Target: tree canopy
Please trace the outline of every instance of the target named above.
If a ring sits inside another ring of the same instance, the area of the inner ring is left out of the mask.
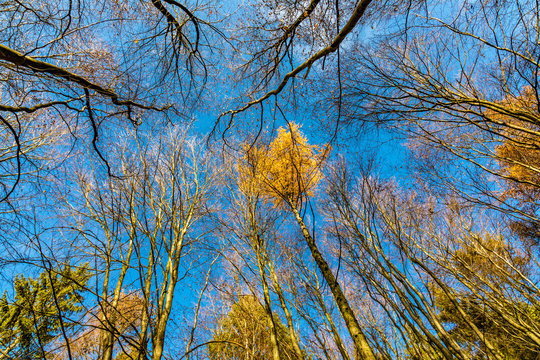
[[[540,4],[531,0],[251,0],[222,2],[211,0],[6,0],[0,3],[0,288],[0,359],[271,359],[379,360],[388,359],[540,359],[540,273],[539,269],[540,207]]]
[[[270,342],[270,330],[267,325],[267,319],[268,315],[265,311],[264,308],[255,297],[249,295],[247,296],[242,296],[237,302],[233,304],[229,313],[221,320],[219,325],[209,346],[209,353],[210,359],[218,360],[221,359],[242,359],[246,358],[259,359],[267,359],[272,357],[272,348]],[[292,348],[291,340],[285,327],[278,318],[277,322],[278,344],[284,359],[298,359]]]
[[[304,197],[308,197],[314,194],[315,188],[322,178],[322,168],[330,150],[328,146],[322,147],[308,144],[307,139],[299,130],[299,125],[291,122],[289,130],[281,127],[277,131],[276,137],[265,147],[251,147],[246,145],[246,155],[243,163],[238,166],[241,182],[240,186],[248,193],[257,192],[273,202],[275,207],[284,207],[289,203],[296,204]]]

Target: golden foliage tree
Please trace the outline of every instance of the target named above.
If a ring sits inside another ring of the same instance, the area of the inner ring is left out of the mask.
[[[220,320],[220,328],[214,335],[213,342],[209,344],[208,348],[210,359],[215,360],[227,360],[244,359],[263,360],[272,358],[271,330],[268,325],[268,316],[263,305],[259,301],[256,297],[250,295],[243,296],[233,305],[227,316]],[[300,359],[293,349],[293,345],[287,329],[281,322],[278,317],[274,314],[277,331],[278,344],[282,352],[282,358],[294,360]],[[306,358],[306,353],[301,355]]]
[[[357,357],[370,360],[375,359],[375,355],[357,318],[342,288],[306,224],[300,211],[303,198],[312,195],[316,186],[322,178],[321,166],[330,151],[329,146],[321,147],[308,144],[307,139],[300,133],[298,125],[291,123],[289,130],[282,128],[278,129],[278,135],[267,148],[253,148],[247,151],[247,166],[239,166],[240,180],[240,189],[249,194],[260,194],[273,201],[275,207],[286,208],[291,211],[301,230],[305,241],[317,266],[331,290],[333,297],[353,341]]]
[[[538,205],[537,200],[540,194],[540,143],[539,139],[540,129],[537,122],[533,120],[538,118],[538,102],[533,88],[525,87],[519,96],[501,101],[501,105],[512,110],[514,114],[522,114],[520,115],[507,116],[499,114],[490,115],[493,120],[501,123],[503,140],[502,144],[496,148],[496,154],[501,167],[501,173],[507,180],[505,184],[505,197],[518,201],[521,206],[520,210],[525,213],[529,219],[511,222],[511,227],[522,239],[531,240],[536,243],[540,235],[540,230],[537,217]]]
[[[326,158],[330,150],[329,146],[323,146],[309,145],[306,137],[300,132],[299,125],[291,123],[288,129],[280,127],[276,138],[266,147],[252,147],[248,149],[245,163],[238,167],[241,187],[242,191],[249,194],[256,193],[262,195],[273,202],[275,207],[282,207],[286,205],[298,205],[303,196],[313,196],[314,189],[322,178],[320,167]]]
[[[509,177],[513,182],[509,188],[509,194],[526,198],[531,197],[535,197],[539,191],[540,181],[540,144],[538,137],[540,129],[536,123],[529,121],[525,115],[531,114],[538,116],[538,104],[533,89],[527,86],[518,97],[502,101],[501,103],[517,112],[521,112],[524,114],[523,118],[519,118],[500,115],[492,115],[506,127],[503,133],[504,139],[504,143],[497,147],[496,152],[500,158],[503,169],[503,174]]]
[[[530,256],[509,244],[500,236],[472,234],[470,242],[463,244],[461,248],[454,251],[448,265],[447,271],[452,272],[455,279],[459,279],[463,286],[453,286],[453,296],[449,296],[448,288],[433,288],[433,297],[441,321],[449,326],[449,336],[472,354],[472,359],[481,359],[496,352],[505,359],[537,359],[539,347],[522,330],[528,328],[538,329],[540,317],[540,310],[536,301],[525,300],[515,288],[523,276],[529,276]],[[483,337],[477,336],[479,331]],[[515,328],[514,323],[520,323]],[[491,348],[485,345],[489,342]]]

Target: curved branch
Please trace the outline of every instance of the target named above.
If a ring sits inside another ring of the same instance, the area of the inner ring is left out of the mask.
[[[187,356],[194,351],[202,347],[215,343],[222,343],[231,344],[239,347],[245,350],[251,354],[249,355],[254,355],[253,351],[250,349],[237,342],[226,340],[211,340],[198,345],[186,352],[180,359],[181,360]]]
[[[84,89],[85,92],[86,104],[90,121],[93,129],[92,145],[95,151],[99,157],[104,163],[107,169],[107,173],[109,177],[117,177],[112,174],[110,166],[108,162],[104,157],[97,146],[98,134],[98,127],[93,115],[90,102],[90,97],[89,92],[87,88]]]
[[[310,4],[308,6],[304,12],[296,19],[294,23],[287,27],[284,33],[280,39],[278,43],[278,44],[283,43],[286,39],[290,37],[291,35],[306,18],[308,18],[320,2],[320,0],[311,0]]]
[[[303,63],[285,75],[278,87],[259,98],[249,102],[241,108],[224,112],[218,117],[220,118],[226,115],[230,115],[233,117],[237,114],[242,112],[257,104],[261,103],[274,95],[278,95],[285,87],[290,80],[295,77],[301,72],[306,69],[308,69],[318,60],[336,51],[345,38],[350,34],[364,14],[368,6],[373,0],[361,0],[357,5],[348,21],[341,31],[336,36],[330,45],[322,49],[308,59]]]
[[[199,43],[200,36],[199,21],[197,17],[185,6],[181,4],[174,0],[163,0],[167,3],[178,7],[189,17],[195,28],[196,34],[194,52],[197,52]],[[153,0],[153,2],[159,2],[159,0]]]
[[[21,147],[20,140],[19,136],[13,127],[4,117],[0,115],[0,120],[9,130],[11,132],[16,143],[16,151],[17,173],[17,177],[15,182],[8,193],[1,199],[0,198],[0,203],[6,201],[11,195],[14,191],[18,184],[20,180],[21,174]]]
[[[0,44],[0,60],[6,61],[18,66],[29,69],[36,73],[44,73],[57,78],[63,79],[87,89],[95,91],[101,95],[110,99],[113,104],[120,106],[132,106],[143,109],[161,111],[170,107],[169,105],[162,108],[141,104],[131,100],[121,100],[117,94],[113,90],[105,88],[88,80],[84,77],[73,73],[65,69],[49,63],[41,61],[21,53],[4,45]]]
[[[0,111],[6,111],[10,112],[15,113],[19,112],[32,113],[41,109],[42,109],[57,105],[63,105],[67,106],[71,102],[76,100],[80,100],[83,98],[81,97],[78,98],[64,101],[53,101],[45,103],[35,105],[30,107],[22,106],[13,106],[0,104]]]

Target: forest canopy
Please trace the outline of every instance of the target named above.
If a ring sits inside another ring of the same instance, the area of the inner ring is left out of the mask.
[[[540,84],[540,6],[529,0],[332,0],[253,0],[222,2],[211,0],[3,0],[0,4],[0,338],[0,359],[150,359],[273,360],[494,359],[499,360],[540,359]]]

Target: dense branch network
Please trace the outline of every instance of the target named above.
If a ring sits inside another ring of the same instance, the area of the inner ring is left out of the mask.
[[[220,118],[228,116],[230,117],[227,128],[231,126],[235,115],[244,112],[254,106],[262,103],[273,96],[280,94],[290,81],[303,71],[307,69],[308,72],[315,62],[338,50],[339,47],[345,39],[355,28],[358,23],[362,18],[372,0],[360,0],[355,8],[353,12],[344,26],[333,39],[330,44],[311,56],[301,64],[286,74],[281,80],[276,88],[253,100],[248,102],[244,106],[221,113],[216,124],[217,127]],[[292,30],[286,30],[285,34],[280,42],[284,41],[290,32],[304,20],[310,13],[305,13],[294,23]],[[317,3],[313,1],[308,9],[312,12]]]
[[[233,8],[200,1],[181,3],[177,0],[48,2],[10,1],[0,15],[13,14],[0,34],[1,100],[0,180],[4,197],[0,214],[0,261],[6,293],[0,299],[0,358],[97,358],[106,360],[145,359],[275,360],[338,359],[537,360],[540,353],[540,290],[538,249],[540,245],[540,136],[538,50],[540,11],[534,2],[489,0],[460,2],[341,0],[255,0]],[[217,119],[241,130],[228,138],[241,145],[232,153],[194,136]],[[183,107],[185,85],[190,88],[199,69],[205,86]],[[255,113],[255,128],[232,122]],[[220,114],[211,112],[229,105],[232,96],[242,104]],[[226,30],[209,35],[205,30],[214,24]],[[425,15],[412,13],[416,5],[425,6]],[[78,125],[82,118],[85,125],[81,142]],[[185,118],[198,123],[183,127]]]

